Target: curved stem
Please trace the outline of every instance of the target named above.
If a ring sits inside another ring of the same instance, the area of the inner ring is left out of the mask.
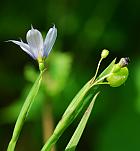
[[[109,76],[111,75],[109,74],[106,75],[101,78],[97,80],[94,80],[94,82],[92,78],[89,82],[88,81],[85,85],[79,92],[76,96],[72,101],[66,110],[62,117],[62,118],[59,122],[50,138],[48,140],[45,144],[41,150],[42,151],[50,151],[52,147],[57,141],[61,135],[62,135],[65,130],[73,120],[75,118],[76,110],[77,108],[78,110],[79,106],[81,103],[84,97],[90,89],[92,87],[102,83],[103,80]],[[100,60],[95,76],[96,78],[97,74],[100,64],[101,60]]]
[[[94,82],[94,85],[98,85],[99,84],[105,79],[111,75],[113,73],[110,73],[104,76],[98,80]],[[105,84],[106,84],[106,83],[105,82]]]
[[[99,60],[97,68],[94,76],[92,80],[92,82],[95,81],[96,78],[99,70],[100,65],[103,59],[104,58],[100,58],[100,60]]]
[[[109,84],[108,82],[102,82],[98,83],[98,85],[102,85],[106,84],[110,85]]]
[[[27,115],[32,104],[36,95],[37,95],[39,88],[41,83],[42,77],[43,72],[41,72],[39,76],[35,82],[28,95],[23,105],[17,120],[15,126],[11,140],[8,146],[7,151],[14,151],[17,141],[21,131],[23,125],[27,117]]]

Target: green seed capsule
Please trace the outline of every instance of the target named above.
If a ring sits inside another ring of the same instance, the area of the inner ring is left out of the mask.
[[[42,59],[44,58],[38,58],[38,62],[40,71],[42,71],[46,68],[45,64],[45,60]]]
[[[110,86],[115,87],[117,87],[123,84],[124,84],[128,77],[129,73],[129,72],[127,67],[123,67],[120,65],[120,61],[118,64],[115,64],[113,70],[112,69],[112,73],[108,78],[107,76],[107,80]],[[122,59],[121,60],[122,62]]]
[[[41,62],[40,61],[39,66],[40,71],[43,71],[45,68],[45,66],[43,62]]]

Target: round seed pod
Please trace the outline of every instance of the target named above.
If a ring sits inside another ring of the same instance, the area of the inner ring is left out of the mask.
[[[128,68],[126,67],[128,64],[130,60],[127,59],[129,58],[122,58],[118,64],[115,64],[110,76],[109,77],[108,76],[106,80],[108,81],[109,85],[113,87],[117,87],[123,84],[124,84],[128,77],[129,73]]]
[[[117,87],[123,84],[124,84],[128,77],[129,72],[127,67],[124,67],[122,68],[118,71],[111,74],[107,79],[107,81],[108,81],[110,86],[115,87]]]
[[[43,71],[45,68],[45,66],[43,62],[41,62],[40,61],[39,66],[40,71]]]

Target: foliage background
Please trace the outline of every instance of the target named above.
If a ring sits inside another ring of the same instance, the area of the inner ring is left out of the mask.
[[[140,43],[140,24],[139,20],[140,16],[140,1],[136,0],[123,1],[119,0],[60,0],[62,1],[52,0],[29,1],[13,0],[1,1],[0,10],[0,88],[0,150],[5,151],[11,136],[16,118],[15,118],[18,113],[17,109],[19,102],[23,103],[21,96],[25,99],[24,92],[29,90],[25,88],[33,84],[24,76],[25,66],[28,65],[33,65],[33,67],[37,72],[37,63],[26,54],[21,51],[19,47],[13,44],[3,42],[10,39],[18,39],[20,36],[25,42],[25,34],[30,28],[31,24],[45,34],[47,31],[54,23],[58,29],[58,36],[53,53],[58,52],[69,53],[72,57],[72,65],[70,73],[65,86],[62,91],[58,96],[53,98],[54,123],[57,123],[70,101],[85,82],[89,80],[93,75],[102,49],[106,48],[110,51],[110,55],[104,62],[101,67],[104,68],[109,64],[109,62],[117,56],[118,58],[122,57],[129,56],[131,60],[129,67],[130,74],[126,84],[118,88],[111,88],[108,86],[104,86],[99,97],[96,102],[91,116],[85,131],[79,144],[77,150],[83,151],[86,146],[88,151],[139,151],[140,147],[140,92],[140,59],[139,55]],[[41,104],[40,106],[40,110],[34,110],[34,114],[26,123],[21,134],[17,147],[17,151],[32,150],[36,151],[40,149],[43,143],[42,135],[42,117]],[[63,150],[78,123],[78,119],[70,127],[70,129],[64,133],[57,145],[58,150]],[[14,108],[9,108],[13,103],[15,104]]]

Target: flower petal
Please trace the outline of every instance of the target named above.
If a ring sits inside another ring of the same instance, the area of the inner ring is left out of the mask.
[[[38,30],[33,28],[33,27],[30,28],[32,29],[28,31],[26,37],[28,44],[30,48],[34,54],[34,55],[37,59],[39,56],[39,55],[43,56],[43,51],[42,53],[43,49],[43,39],[41,34]]]
[[[44,46],[43,51],[44,49],[44,55],[47,57],[49,54],[55,42],[57,35],[57,29],[56,29],[54,24],[53,28],[50,28],[47,34],[44,42]]]
[[[9,41],[14,43],[18,45],[28,54],[34,59],[36,59],[30,48],[27,44],[22,42],[23,41],[19,42],[21,41],[10,40]]]

